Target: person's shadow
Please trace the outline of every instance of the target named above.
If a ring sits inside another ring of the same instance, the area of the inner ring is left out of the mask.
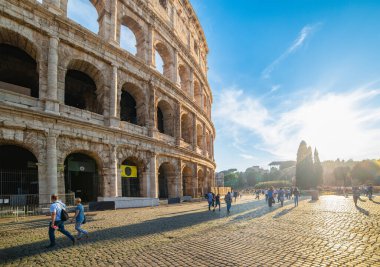
[[[367,216],[369,216],[369,211],[366,210],[358,206],[356,206],[356,209],[361,213]]]
[[[376,201],[372,198],[371,200],[370,198],[370,201],[376,204],[380,204],[380,202]]]

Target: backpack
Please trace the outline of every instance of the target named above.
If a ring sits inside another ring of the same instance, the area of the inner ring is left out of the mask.
[[[61,209],[61,216],[60,214],[61,221],[67,221],[69,219],[69,215],[66,210],[65,210],[61,204],[60,203]]]

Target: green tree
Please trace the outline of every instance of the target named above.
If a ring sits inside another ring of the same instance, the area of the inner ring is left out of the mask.
[[[321,186],[323,183],[323,168],[319,158],[319,154],[316,148],[315,147],[314,156],[314,177],[316,185]]]
[[[302,141],[299,146],[297,153],[296,174],[296,185],[302,189],[306,189],[317,186],[315,185],[317,184],[313,182],[314,178],[314,167],[312,155],[312,151],[310,145],[308,148],[305,141]]]
[[[338,185],[339,184],[343,185],[345,187],[350,185],[351,184],[350,177],[350,173],[351,169],[347,166],[339,166],[341,167],[336,167],[333,172],[336,180],[336,184]]]
[[[380,166],[378,162],[373,160],[364,160],[362,161],[357,163],[353,168],[351,172],[352,179],[355,184],[361,184],[372,183],[376,181],[374,180],[380,176]]]

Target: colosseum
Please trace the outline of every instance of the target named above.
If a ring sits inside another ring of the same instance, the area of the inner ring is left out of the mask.
[[[96,15],[95,21],[98,26],[98,32],[94,33],[68,17],[68,0],[7,0],[0,3],[0,195],[40,195],[40,200],[53,193],[64,194],[73,192],[85,202],[117,197],[165,199],[202,196],[215,182],[214,176],[215,168],[213,145],[215,137],[215,129],[211,120],[212,93],[207,80],[207,60],[208,48],[203,30],[189,0],[89,0]],[[125,28],[135,36],[135,52],[123,48]]]

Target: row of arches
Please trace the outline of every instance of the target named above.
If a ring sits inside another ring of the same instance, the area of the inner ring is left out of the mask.
[[[124,10],[118,12],[117,25],[113,26],[116,28],[116,41],[122,49],[143,60],[155,67],[158,72],[177,83],[183,91],[193,98],[196,104],[208,113],[211,105],[211,97],[205,92],[198,92],[202,90],[199,79],[192,78],[190,73],[192,70],[185,62],[178,59],[174,50],[166,41],[159,37],[153,40],[152,48],[149,47],[149,30],[145,23],[137,16],[130,12]],[[97,34],[100,27],[96,27],[96,23],[88,22],[92,20],[95,21],[99,20],[99,16],[96,7],[98,3],[94,3],[86,0],[68,1],[68,17]],[[86,15],[86,19],[82,19],[81,14],[77,11],[78,7],[87,11]],[[149,55],[152,49],[153,57]],[[190,89],[193,83],[194,89]]]
[[[104,111],[103,94],[101,89],[104,85],[104,80],[99,70],[94,66],[87,62],[73,59],[68,63],[64,81],[64,101],[65,105],[103,115]],[[37,62],[27,53],[20,48],[4,43],[0,44],[0,76],[1,88],[35,97],[39,97],[39,78]],[[147,97],[143,90],[131,82],[126,82],[121,87],[121,93],[119,97],[118,114],[120,120],[141,126],[146,126],[147,120]],[[156,108],[156,128],[160,132],[174,137],[174,109],[167,101],[163,100],[157,103]],[[192,143],[193,136],[191,118],[187,115],[181,116],[181,136],[185,142]],[[203,134],[201,132],[196,135],[202,138]],[[204,147],[201,143],[197,143],[199,147]]]
[[[30,151],[24,147],[12,144],[2,144],[0,147],[0,195],[39,194],[38,161],[35,155]],[[85,152],[72,152],[64,159],[64,192],[69,194],[73,192],[85,202],[94,201],[103,194],[101,188],[102,176],[97,159]],[[206,176],[210,176],[210,173],[204,173],[203,169],[199,169],[195,175],[189,166],[184,166],[182,170],[182,196],[203,196],[211,185],[211,178],[206,179]],[[121,165],[128,165],[136,168],[136,173],[135,177],[121,177],[121,196],[126,197],[143,197],[143,191],[142,174],[144,170],[144,165],[143,160],[135,157],[129,157],[121,161]],[[178,179],[175,166],[168,162],[164,162],[159,166],[157,175],[158,183],[158,197],[164,199],[177,195],[176,186]]]

